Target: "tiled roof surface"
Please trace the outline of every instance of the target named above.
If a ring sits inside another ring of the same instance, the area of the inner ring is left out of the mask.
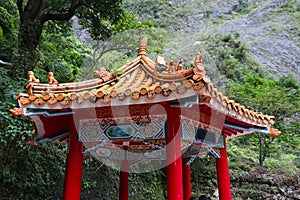
[[[73,108],[102,107],[107,106],[151,103],[174,100],[192,96],[198,95],[198,103],[210,104],[213,107],[223,112],[254,124],[269,126],[273,125],[275,121],[275,117],[261,114],[253,111],[223,95],[213,84],[208,76],[202,63],[202,57],[199,52],[196,56],[192,68],[184,69],[180,60],[176,66],[172,60],[169,65],[166,64],[163,57],[158,56],[155,62],[150,59],[146,56],[146,44],[140,43],[139,51],[139,55],[134,59],[120,68],[121,74],[115,75],[103,69],[98,70],[94,73],[95,79],[81,82],[69,83],[58,83],[51,72],[48,74],[49,80],[47,84],[39,83],[39,80],[35,78],[33,72],[28,72],[28,83],[26,87],[27,92],[19,94],[17,98],[20,108],[35,108],[54,109]],[[16,115],[22,115],[22,111],[17,109],[10,111]],[[277,129],[272,129],[272,135],[276,136],[280,133]]]

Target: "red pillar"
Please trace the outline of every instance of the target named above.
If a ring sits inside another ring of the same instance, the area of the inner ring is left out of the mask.
[[[120,172],[120,176],[119,191],[119,200],[128,200],[128,185],[129,169],[127,160],[123,160],[122,165]]]
[[[173,108],[167,107],[167,115],[168,131],[167,140],[166,138],[167,146],[167,165],[168,163],[167,170],[167,190],[168,200],[183,200],[183,193],[182,170],[182,165],[181,152],[180,139],[181,135],[180,130],[180,109],[178,108]]]
[[[217,175],[218,182],[219,198],[221,200],[230,200],[232,199],[230,185],[230,177],[229,173],[227,156],[226,147],[226,140],[224,136],[224,148],[221,148],[220,151],[220,158],[216,159]]]
[[[82,143],[78,141],[78,136],[76,127],[73,121],[70,128],[69,142],[69,146],[66,167],[65,177],[64,188],[64,200],[80,200],[81,185],[82,177],[82,166],[83,160],[82,147]]]
[[[186,165],[186,164],[189,160],[189,158],[185,158],[184,160],[183,158],[183,186],[184,200],[189,200],[192,196],[191,184],[190,175],[190,165]]]

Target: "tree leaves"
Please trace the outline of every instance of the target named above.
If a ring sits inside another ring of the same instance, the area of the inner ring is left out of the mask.
[[[111,36],[113,32],[112,25],[117,24],[120,19],[121,19],[124,12],[121,6],[122,0],[108,1],[100,0],[88,0],[79,10],[79,11],[76,15],[79,19],[80,24],[85,28],[89,27],[89,32],[93,39],[98,39],[102,40],[106,39]]]
[[[270,115],[274,115],[277,119],[274,126],[283,132],[278,138],[273,138],[260,135],[261,136],[259,140],[263,143],[260,149],[260,161],[262,165],[265,159],[275,159],[273,156],[280,158],[281,155],[288,154],[295,155],[295,151],[299,151],[300,138],[299,129],[300,124],[297,120],[299,116],[300,105],[299,86],[290,74],[290,76],[283,77],[278,80],[269,77],[263,78],[249,72],[244,78],[243,83],[233,82],[227,91],[228,95],[240,103],[249,107],[257,112],[261,112]],[[258,140],[250,136],[250,141],[256,141]],[[242,137],[239,141],[244,141]],[[258,141],[254,146],[258,146]]]

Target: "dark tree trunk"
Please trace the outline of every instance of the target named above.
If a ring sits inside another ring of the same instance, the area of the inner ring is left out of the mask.
[[[44,23],[48,21],[61,21],[70,20],[76,13],[80,7],[85,7],[86,11],[82,15],[87,25],[95,26],[96,34],[102,39],[110,36],[112,30],[108,27],[98,22],[103,19],[111,21],[112,23],[116,23],[122,15],[121,4],[122,0],[106,1],[90,0],[92,1],[76,0],[56,1],[62,3],[58,4],[54,4],[54,0],[51,5],[49,1],[43,0],[16,0],[20,18],[20,23],[18,39],[18,52],[15,61],[15,68],[12,73],[17,74],[22,77],[26,76],[27,71],[32,71],[35,67],[38,60],[38,55],[36,50],[40,42],[42,32]],[[111,11],[106,14],[108,8]]]
[[[54,20],[61,21],[68,20],[75,15],[75,11],[82,5],[83,1],[79,0],[70,0],[70,4],[67,10],[66,8],[64,12],[59,12],[53,11],[53,13],[47,11],[51,11],[51,8],[45,8],[45,0],[28,0],[25,6],[23,0],[17,0],[17,4],[19,12],[20,19],[20,23],[18,39],[18,54],[16,60],[14,73],[18,73],[19,76],[26,76],[28,71],[32,71],[34,68],[38,60],[38,54],[36,50],[40,41],[44,23],[50,20]]]
[[[27,71],[32,71],[34,68],[38,59],[38,55],[36,51],[38,44],[39,44],[43,28],[43,24],[38,20],[30,21],[31,20],[27,20],[20,24],[18,39],[18,57],[16,65],[17,69],[16,71],[19,73],[23,74],[27,74]]]
[[[36,54],[36,49],[40,41],[41,36],[43,28],[44,21],[41,19],[42,15],[41,14],[44,8],[44,0],[29,0],[24,7],[23,0],[17,0],[17,4],[19,12],[20,17],[20,21],[18,39],[18,48],[17,57],[15,65],[16,67],[15,71],[21,76],[26,76],[27,72],[33,70],[38,59],[37,52]]]
[[[258,133],[259,135],[259,143],[260,141],[259,150],[259,166],[263,166],[263,165],[265,158],[264,143],[265,138],[263,134],[264,133]]]

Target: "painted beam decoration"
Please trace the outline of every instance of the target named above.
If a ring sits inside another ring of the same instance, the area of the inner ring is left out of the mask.
[[[155,121],[155,117],[151,116],[153,121],[149,122],[134,122],[134,120],[127,118],[113,119],[118,123],[110,124],[104,123],[109,119],[85,120],[81,120],[79,127],[79,141],[85,142],[107,142],[115,140],[125,140],[142,141],[146,139],[165,139],[165,131],[166,116],[163,118],[159,115],[159,119],[165,119],[165,120],[161,121]],[[132,123],[128,123],[129,120]]]

